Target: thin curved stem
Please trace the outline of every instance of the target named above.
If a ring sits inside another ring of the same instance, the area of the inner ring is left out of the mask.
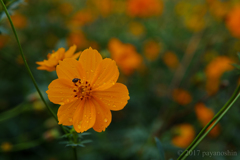
[[[29,67],[27,63],[24,55],[23,52],[20,42],[18,37],[14,26],[12,22],[11,18],[3,1],[4,0],[0,0],[1,3],[6,14],[11,25],[11,27],[12,29],[18,44],[20,52],[24,62],[24,64],[27,70],[29,75],[30,75],[32,82],[33,82],[36,89],[45,105],[49,111],[58,123],[58,120],[56,115],[53,111],[47,104],[44,98],[43,97],[42,93],[41,93],[39,88],[35,80]]]
[[[191,152],[203,139],[214,127],[221,119],[227,112],[232,106],[240,96],[240,87],[239,85],[231,97],[228,101],[222,108],[212,119],[201,131],[190,145],[179,157],[178,160],[184,160],[188,155],[188,153],[192,153]]]
[[[0,1],[7,16],[10,23],[16,39],[19,47],[20,52],[24,62],[24,64],[31,78],[33,83],[34,83],[34,85],[37,90],[37,91],[41,98],[48,110],[57,122],[58,122],[57,116],[56,115],[53,111],[48,105],[43,97],[42,93],[41,93],[39,88],[35,80],[29,67],[27,63],[24,55],[23,52],[20,42],[18,37],[14,26],[12,22],[11,18],[3,1],[4,0],[0,0]],[[74,155],[76,160],[77,160],[77,154],[76,149],[73,149],[75,154]],[[65,128],[61,124],[61,127],[65,133],[66,134],[67,132]]]

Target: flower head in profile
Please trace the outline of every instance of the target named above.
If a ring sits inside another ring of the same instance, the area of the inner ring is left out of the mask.
[[[68,126],[73,125],[73,126],[77,132],[82,132],[86,131],[91,128],[98,132],[104,131],[111,121],[112,117],[110,110],[116,111],[124,108],[128,101],[130,97],[126,86],[120,83],[116,83],[119,76],[119,72],[116,63],[112,60],[108,58],[102,59],[102,57],[98,51],[90,48],[83,51],[78,61],[72,58],[67,58],[60,62],[56,69],[58,79],[52,81],[48,87],[47,93],[50,101],[56,104],[60,104],[57,115],[58,116],[59,124],[66,125]]]
[[[49,53],[47,56],[48,60],[46,60],[39,62],[37,62],[35,63],[41,66],[37,67],[38,70],[46,70],[50,72],[51,71],[52,71],[56,70],[56,66],[60,63],[59,62],[66,58],[72,58],[77,59],[81,53],[82,52],[79,52],[75,53],[76,49],[76,45],[74,45],[68,49],[66,52],[64,48],[60,48],[55,52],[54,50],[52,54]]]

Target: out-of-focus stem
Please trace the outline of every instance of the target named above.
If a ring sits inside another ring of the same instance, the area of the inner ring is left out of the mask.
[[[203,139],[214,127],[221,119],[227,112],[232,106],[240,96],[240,87],[239,85],[231,97],[228,101],[221,109],[212,119],[201,131],[189,146],[179,157],[178,160],[184,160],[189,154],[187,153],[191,153],[191,152]]]

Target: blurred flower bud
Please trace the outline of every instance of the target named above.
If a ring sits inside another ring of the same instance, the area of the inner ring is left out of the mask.
[[[1,144],[1,147],[2,151],[7,152],[11,150],[12,148],[12,144],[8,142],[5,142]]]
[[[43,134],[43,138],[48,141],[50,141],[59,137],[60,135],[59,131],[56,129],[52,129],[47,131]]]

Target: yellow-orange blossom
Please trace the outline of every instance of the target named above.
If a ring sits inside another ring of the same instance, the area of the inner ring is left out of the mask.
[[[106,127],[110,124],[112,117],[110,109],[115,111],[123,109],[127,103],[130,97],[126,86],[120,83],[116,83],[119,75],[119,72],[115,62],[109,58],[102,59],[102,58],[98,51],[90,48],[83,51],[78,61],[72,58],[67,58],[60,62],[56,69],[58,79],[52,81],[48,87],[49,89],[47,92],[49,100],[54,103],[61,105],[58,111],[57,115],[59,120],[59,124],[66,125],[73,125],[77,132],[83,132],[91,128],[98,132],[105,131]]]

